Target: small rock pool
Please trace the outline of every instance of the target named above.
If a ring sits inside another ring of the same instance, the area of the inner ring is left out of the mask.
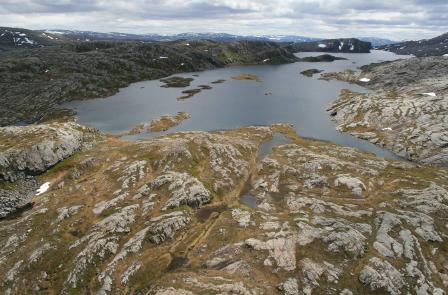
[[[275,123],[292,123],[300,136],[328,141],[374,153],[381,157],[398,158],[393,154],[370,143],[337,131],[326,110],[330,103],[337,98],[341,89],[346,88],[365,93],[365,88],[343,82],[318,80],[319,74],[309,77],[300,74],[303,70],[316,69],[326,72],[341,71],[348,69],[357,70],[360,66],[376,62],[405,58],[389,52],[375,50],[368,54],[332,54],[347,59],[330,62],[300,62],[282,65],[238,66],[193,73],[176,74],[175,76],[190,77],[194,79],[188,88],[164,88],[159,80],[138,82],[120,90],[117,94],[107,98],[70,102],[63,106],[76,109],[78,122],[108,133],[120,133],[128,131],[137,124],[148,122],[167,114],[174,115],[179,112],[187,112],[192,116],[175,127],[163,132],[144,132],[140,134],[124,137],[133,140],[181,131],[202,130],[206,131],[227,129],[253,125],[267,125]],[[187,99],[179,100],[182,91],[197,88],[203,86],[202,91]],[[235,80],[230,77],[243,74],[257,75],[262,81],[250,80]],[[313,56],[323,53],[299,53],[298,57]],[[214,84],[210,82],[225,79],[222,83]]]

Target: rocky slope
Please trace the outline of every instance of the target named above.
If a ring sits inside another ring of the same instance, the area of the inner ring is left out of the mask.
[[[290,44],[287,48],[294,52],[332,52],[355,53],[369,53],[372,48],[371,43],[367,42],[354,38],[344,38],[342,39],[329,39],[317,41],[310,42],[296,43]]]
[[[34,195],[36,194],[37,187],[36,176],[43,173],[56,164],[80,150],[90,147],[95,141],[95,131],[72,122],[66,123],[52,123],[33,126],[19,127],[0,127],[0,219],[30,204]]]
[[[286,124],[267,127],[253,127],[217,132],[185,132],[137,142],[128,142],[109,137],[100,137],[96,148],[78,152],[38,177],[39,183],[49,183],[49,190],[33,198],[34,207],[15,217],[0,221],[0,293],[7,294],[47,293],[52,294],[371,294],[443,294],[448,285],[448,191],[448,175],[443,168],[421,167],[410,163],[389,161],[348,148],[327,143],[300,139]],[[290,143],[276,147],[266,155],[259,154],[260,144],[272,137],[274,132],[281,132],[290,137]],[[248,207],[239,201],[242,192],[254,201]]]
[[[387,45],[379,47],[379,49],[390,51],[399,54],[404,55],[408,55],[412,54],[418,57],[433,56],[440,56],[448,54],[448,33],[430,39],[417,41],[409,41]]]
[[[9,50],[27,48],[33,48],[56,45],[68,40],[65,37],[47,32],[42,32],[24,29],[20,28],[0,27],[0,52]]]
[[[87,42],[69,43],[59,46],[9,51],[0,55],[0,104],[0,126],[24,122],[29,123],[66,113],[58,109],[58,105],[67,101],[108,96],[133,82],[165,77],[178,72],[196,71],[236,64],[269,64],[295,62],[297,57],[277,43],[240,41],[223,43],[211,41],[185,41],[152,43],[130,42],[105,42]]]
[[[355,93],[348,91],[342,91],[340,98],[331,105],[329,112],[335,122],[339,124],[338,129],[387,148],[399,155],[411,160],[427,164],[448,165],[448,90],[446,86],[448,82],[448,57],[428,57],[426,58],[416,58],[366,66],[362,68],[362,72],[356,73],[351,72],[322,74],[324,78],[334,78],[365,85],[373,91],[366,93]]]

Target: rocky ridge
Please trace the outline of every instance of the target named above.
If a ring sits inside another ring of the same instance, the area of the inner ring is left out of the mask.
[[[404,55],[408,55],[412,54],[418,57],[435,56],[439,56],[448,55],[448,32],[439,36],[429,39],[422,40],[416,41],[408,41],[380,46],[379,49],[393,52],[397,54]]]
[[[379,294],[443,294],[448,285],[447,239],[448,235],[448,180],[445,168],[419,166],[411,163],[385,160],[353,149],[323,142],[301,139],[287,124],[264,127],[252,127],[216,132],[183,132],[135,142],[129,142],[101,135],[95,148],[77,152],[37,178],[39,183],[48,182],[52,184],[48,191],[32,198],[35,206],[15,217],[0,221],[0,291],[5,294],[44,292],[63,294],[118,294],[122,293],[165,294]],[[270,139],[275,132],[285,133],[290,139],[290,143],[277,146],[266,156],[259,158],[260,145]],[[238,198],[246,187],[256,202],[255,208],[245,206]]]
[[[292,43],[287,46],[288,49],[294,52],[326,52],[361,53],[369,53],[372,48],[371,42],[367,42],[354,38],[342,38],[340,39],[328,39],[317,41],[297,43]]]
[[[366,93],[356,93],[346,90],[342,91],[340,97],[332,104],[328,110],[332,118],[338,125],[338,130],[349,133],[353,135],[384,147],[405,158],[422,163],[448,166],[448,91],[446,87],[448,79],[448,57],[427,57],[425,58],[414,58],[371,65],[363,67],[361,72],[328,73],[322,74],[323,78],[337,79],[363,85],[373,90]]]

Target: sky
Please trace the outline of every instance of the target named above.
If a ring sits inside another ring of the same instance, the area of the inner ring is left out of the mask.
[[[276,0],[117,0],[0,0],[0,26],[6,26],[33,29],[54,29],[87,30],[102,32],[147,33],[172,34],[186,32],[221,32],[240,35],[297,35],[324,38],[373,36],[399,40],[423,39],[437,36],[448,31],[448,0]]]

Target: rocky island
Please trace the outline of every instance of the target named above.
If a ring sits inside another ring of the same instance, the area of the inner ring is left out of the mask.
[[[304,57],[299,59],[300,62],[332,62],[336,60],[345,60],[347,59],[342,57],[338,57],[328,54],[322,54],[324,55],[314,56]]]

